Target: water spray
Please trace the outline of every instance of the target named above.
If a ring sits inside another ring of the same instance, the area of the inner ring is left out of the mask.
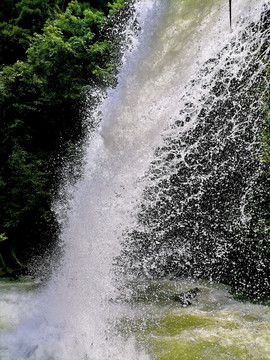
[[[229,0],[229,11],[230,25],[230,29],[232,29],[232,2],[233,1]]]

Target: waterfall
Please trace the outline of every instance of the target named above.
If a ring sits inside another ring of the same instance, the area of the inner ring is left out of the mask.
[[[269,279],[264,269],[269,265],[268,252],[260,251],[252,237],[258,237],[259,227],[265,216],[265,205],[262,206],[262,197],[266,197],[266,188],[263,188],[263,167],[260,158],[261,126],[265,118],[264,108],[268,85],[263,61],[269,57],[269,49],[266,42],[269,35],[269,27],[263,24],[259,25],[255,14],[257,10],[255,5],[249,17],[238,20],[232,33],[226,31],[216,23],[213,40],[209,35],[210,48],[197,38],[199,70],[190,75],[187,84],[181,79],[183,66],[174,53],[172,63],[166,62],[171,77],[169,84],[176,84],[168,90],[168,103],[163,105],[168,126],[163,130],[161,144],[156,150],[147,174],[147,181],[137,215],[137,221],[134,228],[128,229],[125,241],[122,262],[128,273],[149,278],[192,276],[213,279],[222,281],[253,295],[260,292],[269,292]],[[216,1],[212,10],[211,20],[215,19],[224,4],[219,8]],[[184,47],[190,57],[188,41]],[[197,11],[202,3],[197,2]],[[197,68],[192,63],[192,70]],[[175,51],[175,45],[170,51]],[[246,6],[253,6],[245,2]]]
[[[262,98],[254,94],[254,81],[259,79],[263,71],[258,59],[250,76],[250,70],[263,42],[264,31],[249,25],[259,22],[264,1],[240,0],[233,4],[233,32],[229,29],[228,2],[223,0],[144,0],[135,2],[134,14],[139,24],[140,32],[135,37],[128,28],[128,35],[133,47],[125,53],[116,89],[108,89],[107,96],[95,113],[102,116],[96,130],[89,139],[84,174],[73,189],[68,218],[61,235],[64,251],[60,268],[53,272],[51,279],[39,292],[27,310],[19,328],[6,337],[12,360],[53,360],[148,359],[148,355],[119,333],[116,326],[128,307],[120,299],[128,300],[131,295],[128,281],[136,276],[153,277],[187,275],[211,277],[212,264],[218,273],[225,267],[230,247],[227,237],[234,225],[234,216],[245,225],[250,214],[246,211],[246,200],[258,177],[258,126],[264,116],[260,108],[263,104]],[[223,212],[222,222],[214,219]],[[208,261],[211,265],[201,268],[201,264]]]

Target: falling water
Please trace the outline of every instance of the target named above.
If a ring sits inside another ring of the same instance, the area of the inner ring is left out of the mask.
[[[250,19],[245,18],[236,25],[233,33],[220,36],[224,30],[215,24],[214,39],[215,47],[210,40],[211,45],[201,50],[204,45],[198,38],[200,34],[196,34],[198,52],[191,55],[199,58],[200,70],[194,74],[189,74],[189,82],[183,82],[182,73],[184,66],[174,53],[171,64],[167,58],[169,83],[176,85],[166,91],[170,94],[164,104],[168,126],[163,130],[161,144],[156,150],[147,175],[148,182],[144,190],[134,229],[129,229],[124,247],[124,265],[130,273],[154,278],[164,276],[177,277],[189,274],[193,276],[218,279],[228,283],[230,275],[238,279],[242,270],[242,282],[247,281],[246,288],[250,287],[252,292],[264,287],[267,292],[269,288],[269,277],[259,276],[259,272],[266,274],[263,269],[269,262],[267,254],[259,256],[256,250],[249,249],[249,232],[253,231],[253,237],[256,237],[256,227],[263,216],[264,209],[260,208],[265,192],[261,186],[260,143],[261,134],[260,126],[264,121],[264,97],[268,89],[263,59],[269,57],[269,49],[265,42],[269,33],[269,27],[249,23]],[[256,23],[255,11],[250,18]],[[170,52],[175,51],[176,46],[174,43]],[[189,50],[189,43],[185,44],[185,49]],[[222,10],[216,6],[212,11]],[[211,19],[216,18],[213,12]],[[197,68],[192,63],[192,69]]]
[[[60,268],[56,270],[47,284],[35,291],[36,296],[22,296],[20,307],[23,314],[18,315],[17,328],[5,333],[5,360],[58,360],[143,359],[154,358],[147,349],[142,349],[123,327],[123,318],[129,318],[134,309],[128,305],[135,291],[127,284],[134,283],[134,274],[142,276],[162,276],[187,270],[187,275],[191,272],[187,263],[194,265],[193,275],[199,272],[195,262],[189,255],[197,238],[191,231],[202,236],[209,229],[207,244],[212,240],[215,248],[208,261],[223,258],[227,250],[224,235],[217,240],[217,234],[210,225],[216,221],[206,222],[195,208],[203,203],[203,194],[224,173],[229,177],[233,174],[224,169],[235,167],[236,161],[229,162],[230,156],[223,159],[218,150],[233,142],[232,150],[248,160],[258,143],[257,121],[262,119],[261,111],[254,110],[249,117],[250,104],[239,103],[239,92],[232,79],[241,77],[238,87],[246,86],[252,92],[252,83],[263,71],[261,67],[254,69],[251,79],[245,72],[247,59],[252,52],[258,53],[261,33],[248,28],[251,22],[259,22],[264,1],[240,0],[233,7],[233,32],[229,27],[227,0],[142,0],[135,3],[134,13],[141,29],[133,39],[129,28],[128,35],[133,45],[124,56],[116,88],[108,90],[106,98],[95,114],[103,114],[99,124],[89,140],[84,175],[72,190],[73,198],[61,239],[64,244],[64,253]],[[254,172],[255,161],[251,162],[246,178],[236,185],[246,189],[240,194],[239,209],[241,221],[245,222],[245,198],[250,184],[257,176]],[[231,102],[224,108],[228,121],[218,112],[219,104],[225,97]],[[184,229],[173,236],[176,220]],[[221,181],[214,193],[218,194],[224,184],[229,187],[231,183]],[[245,112],[245,119],[237,116],[244,105],[249,107]],[[253,98],[256,109],[262,105],[261,99]],[[206,156],[216,160],[205,163],[201,156]],[[177,195],[180,181],[183,195]],[[254,128],[251,135],[247,133],[252,123]],[[231,221],[230,215],[225,215],[226,221]],[[183,268],[178,263],[185,259]],[[212,212],[227,210],[216,208]],[[205,211],[207,219],[211,212]],[[209,252],[207,246],[203,253]]]

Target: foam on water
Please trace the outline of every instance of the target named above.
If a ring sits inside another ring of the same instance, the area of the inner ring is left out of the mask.
[[[269,360],[270,312],[269,307],[239,302],[233,299],[224,286],[204,281],[196,282],[191,280],[173,281],[160,281],[136,282],[137,294],[130,304],[122,303],[121,308],[121,316],[117,322],[118,336],[122,333],[122,348],[118,347],[119,352],[109,355],[99,350],[99,354],[106,355],[106,359],[124,360],[128,359],[150,360],[148,359],[169,360],[219,359],[243,359]],[[18,325],[29,302],[34,303],[36,294],[39,290],[36,284],[21,279],[22,282],[10,282],[0,283],[1,288],[5,289],[5,295],[0,297],[0,316],[1,322],[0,333],[1,337],[6,329]],[[178,294],[196,288],[201,290],[193,300],[191,306],[183,306],[176,301],[170,299],[170,295]],[[80,352],[66,350],[66,344],[61,349],[60,355],[59,345],[53,357],[48,355],[47,359],[78,359],[80,355],[85,359]],[[2,343],[0,347],[1,360],[7,360],[11,358],[9,349]],[[36,340],[41,341],[43,336],[49,336],[44,327],[44,332],[37,331]],[[34,358],[39,359],[46,359],[46,351],[41,354],[37,352]],[[30,351],[24,358],[31,359]],[[11,359],[20,359],[18,354]],[[23,335],[29,338],[29,331]],[[30,324],[35,329],[35,322]],[[51,338],[50,345],[55,339]],[[123,339],[125,339],[125,346],[123,346]],[[60,340],[55,332],[56,339]]]

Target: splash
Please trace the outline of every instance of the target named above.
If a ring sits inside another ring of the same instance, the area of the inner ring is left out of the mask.
[[[175,254],[188,257],[192,243],[184,242],[184,246],[175,246],[175,242],[164,242],[162,238],[174,229],[167,223],[167,217],[178,216],[177,221],[184,227],[187,218],[195,209],[205,190],[201,185],[210,180],[211,185],[228,164],[226,160],[214,176],[200,158],[209,146],[214,150],[206,155],[221,161],[218,150],[226,146],[216,145],[225,135],[237,143],[245,132],[242,128],[254,120],[250,117],[238,123],[233,113],[223,127],[224,117],[215,116],[214,112],[218,105],[221,87],[226,87],[229,92],[232,76],[244,75],[243,62],[250,53],[255,35],[247,42],[240,42],[241,35],[251,21],[259,21],[263,1],[258,2],[242,0],[235,5],[233,23],[238,23],[234,33],[229,32],[229,24],[223,21],[228,18],[227,1],[216,0],[198,1],[191,0],[181,1],[171,0],[163,1],[147,0],[136,2],[134,16],[138,19],[141,29],[140,34],[132,39],[131,29],[127,30],[134,46],[124,55],[116,89],[108,89],[106,98],[95,114],[103,114],[97,129],[91,136],[86,156],[86,164],[83,177],[71,191],[73,195],[68,216],[61,238],[64,244],[64,254],[60,269],[54,272],[49,283],[39,290],[29,307],[25,308],[24,318],[14,331],[6,337],[9,355],[8,360],[56,360],[145,359],[149,358],[132,339],[128,341],[119,329],[119,322],[125,312],[133,311],[119,300],[131,296],[126,279],[130,276],[128,265],[132,271],[132,276],[142,269],[146,273],[154,272],[163,275],[169,258],[175,260]],[[170,192],[176,187],[173,179],[180,165],[182,174],[189,174],[181,180],[183,199]],[[136,236],[124,246],[127,230],[136,228]],[[197,216],[192,225],[202,236],[206,230],[196,225],[201,220]],[[225,62],[226,82],[219,76]],[[199,156],[194,159],[191,150],[200,148]],[[173,214],[175,202],[170,203],[173,198],[178,203],[177,214]],[[216,257],[222,238],[218,243],[214,240]],[[143,208],[147,215],[137,216]],[[245,144],[251,142],[248,134]],[[126,256],[119,258],[121,251]],[[233,87],[235,96],[238,88]],[[119,267],[124,258],[125,264]],[[170,181],[172,186],[165,185]]]
[[[234,32],[221,36],[224,30],[221,25],[215,27],[214,36],[215,46],[203,47],[198,58],[207,59],[184,87],[182,81],[176,80],[176,85],[170,89],[169,104],[166,112],[168,127],[163,133],[162,145],[155,151],[155,159],[151,164],[148,175],[150,179],[143,193],[143,200],[137,216],[138,222],[133,230],[129,230],[126,242],[127,253],[123,252],[124,262],[134,275],[158,278],[164,276],[177,277],[189,275],[217,280],[233,284],[258,297],[269,289],[269,279],[263,268],[267,267],[269,254],[254,248],[255,229],[264,214],[260,201],[263,191],[262,186],[262,169],[260,160],[260,127],[265,117],[263,107],[268,86],[264,60],[270,56],[267,42],[269,38],[269,27],[260,20],[263,2],[257,7],[245,2],[248,15],[238,19]],[[171,65],[173,74],[181,73],[182,65],[179,69],[177,62]],[[212,20],[222,8],[214,7],[212,14]],[[202,42],[198,41],[198,47],[202,48]],[[175,75],[173,81],[180,75]],[[173,60],[177,58],[174,53]]]

